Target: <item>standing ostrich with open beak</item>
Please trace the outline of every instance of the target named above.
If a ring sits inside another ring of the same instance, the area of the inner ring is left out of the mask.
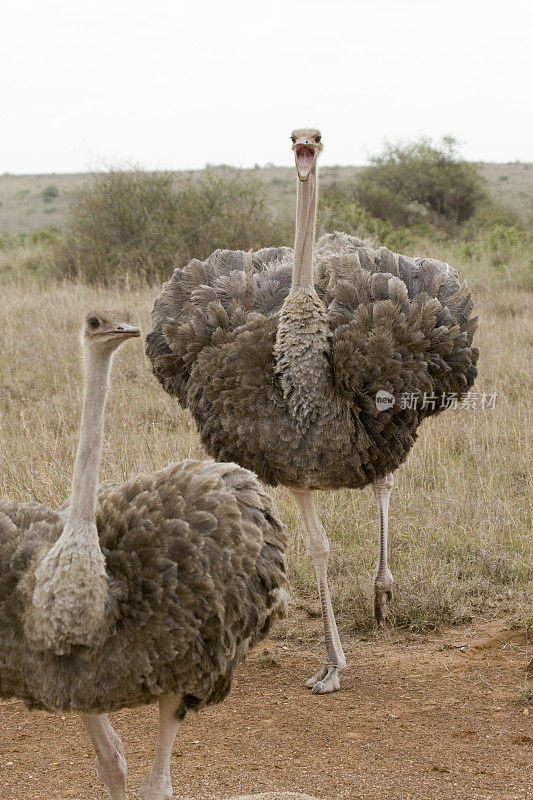
[[[297,171],[297,214],[294,252],[287,248],[270,248],[251,253],[217,250],[204,262],[193,259],[184,269],[176,269],[154,304],[152,331],[147,338],[147,351],[158,379],[193,414],[205,449],[219,460],[231,459],[255,471],[264,482],[289,487],[299,508],[307,537],[307,550],[314,563],[325,630],[326,658],[321,670],[306,683],[315,694],[336,691],[346,663],[336,625],[327,582],[328,541],[315,508],[312,490],[373,487],[379,511],[379,558],[374,580],[374,614],[379,621],[386,615],[394,584],[387,563],[388,504],[395,470],[404,461],[417,436],[417,428],[425,418],[446,408],[448,395],[459,397],[474,384],[478,352],[471,344],[477,326],[470,295],[451,266],[435,260],[406,258],[383,247],[376,251],[358,238],[339,233],[323,236],[314,247],[318,181],[317,161],[323,146],[319,130],[295,130],[291,136]],[[401,402],[404,394],[431,402]]]

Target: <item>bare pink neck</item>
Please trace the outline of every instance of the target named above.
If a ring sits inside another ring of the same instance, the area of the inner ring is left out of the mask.
[[[292,280],[292,289],[299,287],[314,288],[313,271],[313,253],[317,203],[317,196],[318,176],[315,164],[306,181],[297,180],[297,208],[296,231],[294,251],[294,264]]]
[[[94,520],[99,468],[100,464],[104,429],[104,413],[109,381],[112,351],[103,352],[87,352],[86,357],[85,390],[79,443],[74,467],[69,512],[69,524],[72,525],[80,520]]]

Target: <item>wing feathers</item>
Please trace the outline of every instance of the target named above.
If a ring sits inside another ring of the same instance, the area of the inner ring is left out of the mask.
[[[368,242],[336,231],[320,238],[315,247],[315,288],[325,304],[332,335],[332,360],[336,385],[353,398],[355,412],[375,387],[389,385],[396,391],[463,392],[472,386],[476,372],[477,350],[471,346],[478,319],[471,317],[473,305],[467,286],[460,284],[456,270],[444,262],[423,258],[410,258],[381,247],[375,250]],[[258,389],[262,381],[271,381],[275,372],[272,352],[261,349],[237,345],[240,337],[257,336],[264,330],[264,342],[270,342],[277,323],[277,316],[291,288],[292,250],[281,247],[252,252],[216,250],[204,263],[194,259],[183,269],[177,269],[154,303],[153,328],[147,339],[147,352],[165,389],[178,397],[183,405],[203,393],[202,385],[192,388],[191,380],[205,382],[210,391],[227,391],[227,376],[221,382],[205,374],[212,360],[203,357],[209,347],[217,347],[225,364],[233,363],[239,372],[231,376],[234,387],[250,384]],[[254,362],[260,351],[261,365],[259,372]],[[196,368],[201,357],[203,366]]]

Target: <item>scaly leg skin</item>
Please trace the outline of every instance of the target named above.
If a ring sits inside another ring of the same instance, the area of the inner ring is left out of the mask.
[[[379,512],[379,554],[378,563],[374,578],[373,613],[378,624],[382,623],[389,611],[389,604],[392,598],[393,590],[393,577],[387,565],[388,508],[390,495],[394,484],[393,474],[389,474],[372,484]]]
[[[346,667],[346,661],[340,640],[332,606],[327,579],[327,566],[329,550],[329,543],[326,535],[315,508],[312,492],[308,490],[291,490],[300,512],[306,536],[307,552],[314,564],[317,580],[325,633],[326,657],[323,667],[318,673],[306,682],[306,686],[312,689],[312,694],[326,694],[340,689],[340,678]]]
[[[139,792],[140,800],[172,800],[172,789],[170,771],[170,761],[172,749],[177,732],[184,715],[182,702],[182,698],[168,694],[160,696],[159,703],[159,721],[156,750],[151,772],[143,779]]]
[[[122,743],[105,714],[80,714],[96,753],[96,769],[99,780],[107,787],[111,800],[126,800],[126,780],[127,772]]]

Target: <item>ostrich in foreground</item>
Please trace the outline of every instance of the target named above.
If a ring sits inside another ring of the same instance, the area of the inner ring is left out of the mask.
[[[274,514],[272,503],[253,474],[233,464],[185,461],[121,484],[105,484],[97,489],[109,371],[113,352],[127,338],[140,335],[140,329],[127,324],[114,312],[95,311],[88,317],[83,334],[86,368],[86,383],[80,436],[69,504],[58,512],[36,503],[0,502],[0,698],[21,698],[30,709],[80,713],[97,755],[97,772],[113,800],[126,799],[126,767],[122,745],[105,714],[109,711],[159,701],[159,730],[153,767],[141,785],[141,800],[171,799],[170,754],[178,727],[187,710],[222,701],[229,691],[235,667],[243,660],[251,644],[264,638],[272,621],[284,613],[286,602],[285,531]]]
[[[459,396],[474,384],[478,351],[471,346],[477,319],[469,319],[473,306],[465,285],[461,286],[452,266],[429,259],[410,259],[381,247],[378,251],[359,239],[340,233],[323,236],[314,247],[317,194],[317,159],[323,147],[319,130],[295,130],[292,135],[297,174],[297,220],[294,252],[287,248],[270,248],[251,253],[217,250],[204,262],[194,259],[183,269],[176,269],[154,304],[152,332],[147,336],[147,352],[163,388],[191,410],[207,453],[221,460],[230,459],[256,472],[265,483],[289,487],[299,508],[307,538],[307,550],[314,563],[325,630],[326,660],[321,670],[306,683],[317,694],[339,689],[339,677],[346,664],[334,617],[327,581],[328,541],[314,506],[312,489],[359,488],[372,484],[379,511],[379,558],[374,580],[374,615],[380,621],[387,612],[394,582],[387,564],[388,506],[394,471],[403,462],[416,439],[418,427],[427,416],[442,411],[450,396]]]

